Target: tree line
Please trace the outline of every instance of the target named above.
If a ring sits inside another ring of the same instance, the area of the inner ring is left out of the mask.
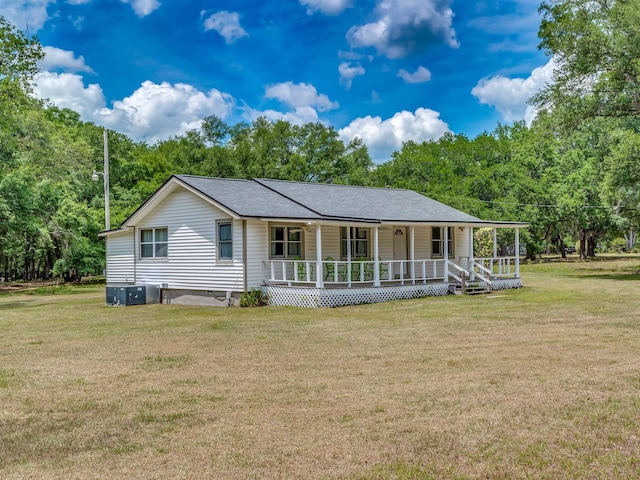
[[[136,142],[121,133],[109,131],[110,167],[110,202],[113,226],[117,226],[173,173],[238,178],[262,177],[289,180],[409,188],[483,219],[531,222],[521,237],[530,258],[552,250],[564,254],[564,246],[577,244],[582,259],[596,254],[597,247],[624,237],[624,248],[633,249],[640,220],[640,133],[638,122],[640,111],[640,35],[635,28],[640,12],[640,1],[597,1],[565,0],[541,4],[540,46],[556,61],[555,80],[531,100],[540,111],[531,126],[517,121],[471,138],[461,134],[446,134],[438,140],[405,143],[386,163],[374,165],[362,140],[342,142],[334,128],[317,122],[300,125],[260,118],[252,122],[229,125],[213,115],[204,119],[199,129],[151,145]],[[91,182],[92,170],[103,170],[103,128],[81,120],[78,113],[33,99],[30,86],[43,52],[37,38],[24,36],[0,16],[0,278],[7,280],[30,280],[62,277],[70,281],[82,275],[100,273],[104,267],[104,243],[97,236],[104,226],[104,195],[101,182]],[[500,244],[511,243],[508,232],[501,232]]]

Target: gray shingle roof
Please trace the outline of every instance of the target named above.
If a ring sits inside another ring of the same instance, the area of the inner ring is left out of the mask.
[[[293,218],[308,219],[321,219],[320,215],[291,200],[286,199],[281,195],[252,180],[213,178],[184,175],[174,175],[180,180],[241,217]]]
[[[178,179],[240,216],[245,217],[280,218],[298,218],[308,220],[356,220],[374,222],[387,221],[418,222],[484,223],[479,219],[410,190],[296,182],[265,179],[246,180],[213,178],[184,175],[175,175]]]
[[[305,183],[263,179],[256,179],[256,181],[324,216],[379,221],[430,222],[480,222],[481,220],[411,190],[311,183]]]

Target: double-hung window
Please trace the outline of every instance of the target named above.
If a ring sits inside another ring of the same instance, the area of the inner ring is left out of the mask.
[[[160,228],[156,228],[140,229],[140,258],[166,258],[168,255],[168,228],[164,227]]]
[[[270,235],[270,258],[302,258],[302,229],[299,227],[271,226]]]
[[[432,257],[444,257],[444,242],[445,232],[444,228],[448,228],[448,256],[449,258],[453,257],[454,233],[454,227],[432,227]]]
[[[232,221],[222,221],[217,223],[217,240],[218,260],[233,260],[233,250],[232,227]]]
[[[369,246],[369,229],[357,227],[350,227],[351,259],[364,259],[368,258]],[[348,242],[347,241],[347,227],[341,227],[341,254],[342,258],[346,259],[348,254],[347,249]]]

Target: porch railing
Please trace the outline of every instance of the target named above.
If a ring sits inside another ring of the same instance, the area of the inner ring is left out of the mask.
[[[421,283],[425,284],[430,281],[440,280],[444,281],[446,275],[445,270],[445,261],[441,259],[425,259],[421,260],[380,260],[377,264],[379,280],[381,284],[389,283],[410,284]],[[371,284],[375,282],[376,262],[372,260],[362,261],[323,260],[321,263],[322,267],[322,279],[324,284],[334,285]],[[263,262],[263,278],[267,283],[290,285],[316,283],[317,279],[317,262],[313,260],[271,260]]]
[[[474,261],[476,265],[474,269],[479,272],[494,277],[516,277],[516,256],[512,257],[482,258],[475,258]]]
[[[451,260],[437,259],[397,260],[380,260],[377,265],[380,284],[424,284],[434,281],[446,281],[450,278],[460,282],[463,274],[488,282],[493,278],[516,278],[516,257],[499,257],[497,258],[476,258],[471,265],[466,264],[461,266]],[[376,262],[372,260],[361,261],[323,260],[321,264],[322,272],[322,283],[329,285],[346,285],[371,284],[375,282]],[[300,284],[315,284],[317,280],[317,262],[313,260],[281,260],[263,261],[263,277],[266,283],[291,285]]]

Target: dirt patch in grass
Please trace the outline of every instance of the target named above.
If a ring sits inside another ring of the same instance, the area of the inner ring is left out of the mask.
[[[0,478],[231,478],[387,479],[480,478],[636,478],[640,472],[640,279],[617,278],[631,266],[626,259],[606,262],[524,265],[524,288],[481,297],[443,297],[327,310],[211,308],[158,305],[106,308],[103,289],[96,288],[81,294],[40,297],[14,295],[0,300]],[[7,304],[24,305],[18,308],[1,308]]]

